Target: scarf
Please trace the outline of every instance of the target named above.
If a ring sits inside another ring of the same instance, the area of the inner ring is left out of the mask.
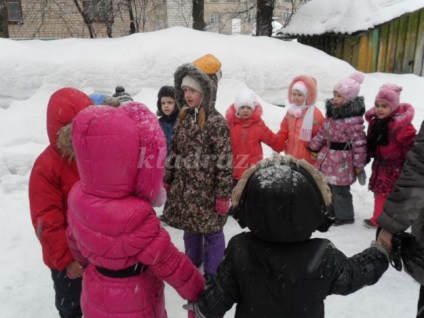
[[[306,141],[307,142],[311,142],[313,124],[314,120],[314,114],[315,106],[306,106],[308,105],[297,106],[293,104],[291,104],[287,112],[296,118],[298,118],[302,117],[303,112],[306,108],[308,110],[307,111],[303,119],[302,127],[300,133],[300,140]]]
[[[388,125],[391,120],[391,118],[384,118],[380,119],[376,118],[375,121],[374,125],[372,127],[368,137],[368,148],[371,154],[374,155],[376,150],[377,146],[384,146],[388,145],[389,141],[388,140]]]

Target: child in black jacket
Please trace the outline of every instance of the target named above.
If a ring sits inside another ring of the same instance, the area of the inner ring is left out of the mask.
[[[265,159],[246,171],[233,192],[233,211],[240,224],[248,227],[250,231],[236,235],[230,241],[226,250],[225,257],[219,268],[217,277],[200,297],[197,303],[187,305],[186,308],[193,310],[196,318],[223,316],[235,303],[237,304],[235,317],[299,317],[320,318],[324,317],[324,299],[331,294],[348,295],[368,285],[375,284],[386,270],[389,263],[389,249],[378,242],[371,243],[371,247],[358,254],[348,258],[327,239],[310,238],[314,230],[326,231],[328,227],[327,209],[331,201],[331,193],[323,176],[304,160],[298,160],[290,156],[277,156],[269,159]]]

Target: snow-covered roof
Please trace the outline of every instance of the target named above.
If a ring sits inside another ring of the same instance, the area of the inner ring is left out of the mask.
[[[364,31],[370,29],[408,13],[414,12],[424,7],[424,0],[324,0],[313,0],[300,8],[298,12],[294,15],[289,25],[281,31],[288,34],[297,35],[317,35],[327,33],[340,33],[351,34],[358,31]]]

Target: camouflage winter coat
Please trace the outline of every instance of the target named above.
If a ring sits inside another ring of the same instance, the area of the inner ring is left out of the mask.
[[[169,155],[167,161],[165,183],[169,184],[168,198],[164,210],[164,214],[169,225],[182,230],[193,233],[214,233],[220,231],[228,219],[226,215],[218,215],[215,211],[215,199],[220,198],[230,198],[232,187],[232,155],[230,141],[229,130],[226,120],[215,108],[215,103],[218,79],[215,74],[211,75],[205,74],[192,64],[184,64],[178,68],[174,75],[176,92],[176,100],[180,107],[182,116],[177,121],[173,138],[171,142]],[[198,109],[190,109],[185,105],[184,94],[181,88],[182,78],[188,74],[200,81],[204,93],[202,102]],[[199,124],[199,115],[202,109],[207,116],[202,129]]]

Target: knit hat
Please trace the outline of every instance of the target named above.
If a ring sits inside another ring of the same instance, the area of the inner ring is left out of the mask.
[[[106,105],[116,107],[120,106],[120,102],[117,98],[109,96],[104,94],[98,93],[93,93],[89,95],[90,99],[93,101],[94,105]]]
[[[292,88],[292,90],[297,90],[302,93],[302,95],[306,97],[308,92],[308,90],[306,84],[302,81],[299,81],[295,82]]]
[[[234,105],[236,112],[238,112],[241,107],[245,106],[250,107],[254,111],[258,102],[257,99],[257,95],[251,90],[247,88],[245,88],[240,91],[236,97]]]
[[[387,83],[389,84],[384,84],[380,89],[375,99],[375,102],[380,101],[382,101],[391,106],[392,112],[394,112],[399,108],[400,94],[402,90],[402,87],[395,84],[391,84]]]
[[[339,93],[345,100],[346,102],[354,100],[357,97],[360,90],[360,84],[363,82],[364,78],[364,74],[360,72],[357,72],[342,80],[334,87],[334,91]]]
[[[196,67],[205,73],[209,75],[211,75],[215,74],[217,77],[218,82],[222,77],[221,64],[221,63],[214,55],[210,54],[207,54],[195,60],[193,63]]]
[[[187,75],[183,78],[181,85],[181,87],[187,86],[203,94],[203,90],[201,86],[199,81],[194,78],[193,76]]]
[[[160,89],[157,96],[158,97],[157,104],[157,115],[160,116],[164,116],[164,113],[162,112],[161,105],[161,98],[164,97],[170,97],[174,99],[175,99],[175,88],[172,86],[164,86],[160,88]],[[175,105],[175,108],[177,108],[177,105]]]
[[[117,86],[115,90],[116,93],[111,96],[116,98],[121,102],[119,103],[124,104],[133,100],[130,94],[126,92],[123,86]]]

